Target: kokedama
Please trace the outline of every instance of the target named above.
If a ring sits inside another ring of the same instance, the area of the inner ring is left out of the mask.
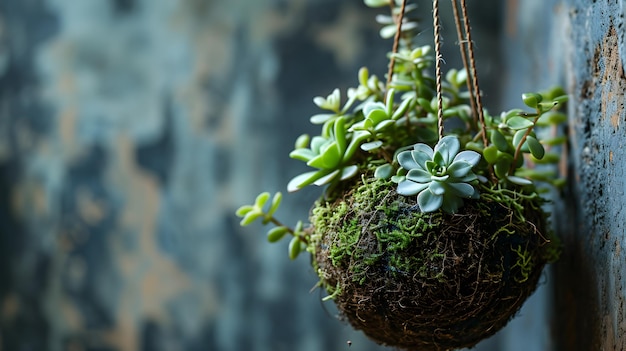
[[[275,242],[290,235],[289,256],[293,259],[303,251],[309,252],[321,285],[335,302],[344,318],[378,343],[409,350],[445,350],[472,346],[499,330],[511,319],[535,288],[544,265],[558,258],[559,243],[548,228],[547,215],[542,208],[546,201],[540,195],[541,185],[561,186],[563,182],[548,165],[538,170],[535,165],[554,164],[560,160],[559,146],[567,140],[555,132],[567,117],[557,109],[568,99],[560,88],[522,95],[523,102],[531,111],[512,110],[493,116],[483,109],[473,56],[469,25],[463,0],[460,5],[464,15],[459,16],[457,1],[453,2],[465,68],[442,74],[439,44],[438,3],[434,0],[435,51],[429,46],[414,46],[414,35],[417,25],[409,17],[417,8],[401,0],[364,0],[371,7],[392,6],[392,16],[379,18],[385,25],[380,33],[395,40],[385,84],[363,67],[358,73],[358,87],[348,89],[346,102],[342,104],[340,90],[335,90],[327,98],[315,97],[314,103],[327,112],[310,117],[310,122],[321,126],[320,134],[311,138],[305,134],[298,139],[290,157],[304,162],[313,169],[292,179],[287,187],[290,192],[309,186],[325,186],[323,195],[313,206],[307,226],[301,220],[293,228],[283,225],[275,216],[283,195],[261,193],[254,203],[237,209],[243,226],[258,219],[275,225],[268,233],[268,241]]]

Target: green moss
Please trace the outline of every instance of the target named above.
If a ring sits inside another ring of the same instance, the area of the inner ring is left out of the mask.
[[[503,189],[483,187],[480,201],[468,201],[466,214],[450,215],[442,212],[426,213],[420,212],[414,199],[400,196],[395,193],[395,184],[390,181],[363,178],[361,183],[354,186],[343,199],[319,201],[312,212],[311,220],[315,229],[311,246],[314,253],[315,247],[325,246],[330,263],[338,269],[349,272],[352,282],[362,285],[370,278],[381,276],[395,277],[406,276],[416,276],[436,281],[444,281],[457,274],[448,267],[456,264],[458,269],[463,269],[461,264],[469,266],[483,264],[471,262],[477,254],[471,251],[499,246],[503,247],[498,255],[509,257],[508,268],[503,267],[502,258],[495,258],[492,266],[481,268],[481,274],[494,279],[510,276],[518,282],[526,281],[537,265],[557,258],[558,252],[551,241],[544,238],[541,245],[531,244],[533,252],[518,244],[520,237],[529,234],[527,218],[533,211],[540,210],[543,201],[535,194],[525,194]],[[465,225],[474,225],[489,236],[475,243],[476,238],[467,239]],[[321,281],[332,295],[336,295],[336,281],[326,282],[324,274],[320,274]],[[473,216],[479,223],[465,223],[464,216]],[[502,273],[508,269],[511,273]],[[546,222],[544,217],[539,222]]]

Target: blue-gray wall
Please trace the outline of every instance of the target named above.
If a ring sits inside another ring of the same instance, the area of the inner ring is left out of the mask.
[[[626,244],[626,213],[623,209],[626,201],[626,184],[624,180],[626,111],[624,107],[626,100],[626,54],[625,27],[626,4],[623,0],[587,1],[576,0],[562,1],[508,1],[508,18],[505,32],[507,72],[505,89],[510,97],[539,85],[561,82],[570,94],[569,113],[570,117],[568,163],[562,165],[563,171],[567,171],[571,180],[568,188],[563,191],[561,201],[556,202],[555,219],[556,226],[564,241],[563,257],[554,267],[552,299],[551,338],[556,350],[626,350],[626,254],[621,250]]]
[[[241,229],[232,211],[262,190],[277,191],[304,167],[286,156],[298,134],[314,131],[307,118],[316,111],[311,98],[355,85],[358,67],[367,66],[382,77],[391,43],[379,39],[373,17],[380,12],[365,8],[361,0],[91,0],[12,0],[0,2],[0,351],[53,350],[124,351],[199,350],[230,351],[253,350],[348,350],[348,339],[358,351],[384,350],[334,318],[333,304],[320,302],[320,292],[308,293],[316,281],[305,257],[289,263],[284,245],[267,245],[260,227]],[[477,350],[605,350],[625,348],[624,283],[624,195],[623,168],[624,88],[624,1],[511,0],[470,2],[485,97],[492,111],[520,106],[520,93],[562,83],[572,95],[570,106],[572,143],[569,157],[572,185],[557,202],[556,225],[565,238],[565,257],[508,328],[478,346]],[[306,216],[315,190],[287,196],[280,216],[291,222]],[[459,66],[448,2],[443,2],[446,60],[448,67]],[[421,0],[422,40],[429,43],[430,1]]]

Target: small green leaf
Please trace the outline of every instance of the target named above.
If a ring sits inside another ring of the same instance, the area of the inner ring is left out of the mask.
[[[255,207],[259,208],[257,209],[262,209],[262,208],[269,199],[270,197],[270,193],[268,192],[263,192],[256,197],[255,202]]]
[[[568,95],[562,95],[552,98],[552,102],[553,101],[559,104],[567,102],[569,98]]]
[[[532,181],[525,178],[520,177],[516,176],[507,176],[506,179],[511,182],[518,185],[525,186],[534,184],[532,182]]]
[[[354,132],[352,139],[346,149],[343,156],[342,161],[345,162],[352,158],[362,142],[368,139],[371,133],[364,131]]]
[[[324,176],[330,172],[326,170],[322,170],[320,171],[312,171],[301,174],[291,179],[287,186],[288,192],[294,192],[303,188],[304,187],[314,183],[318,179]]]
[[[289,258],[293,260],[297,258],[297,257],[300,253],[302,248],[301,245],[301,241],[299,237],[295,236],[290,240],[288,251],[289,249]]]
[[[376,125],[381,122],[389,119],[389,117],[385,111],[376,109],[371,111],[370,112],[367,117],[367,119],[372,121],[373,125]]]
[[[290,152],[289,157],[302,161],[307,162],[314,158],[318,156],[317,154],[310,150],[306,148],[298,148]]]
[[[389,25],[385,26],[380,29],[379,34],[383,39],[388,39],[392,38],[395,34],[397,30],[396,26],[394,23],[393,25]]]
[[[396,120],[398,119],[404,115],[408,109],[412,101],[412,98],[405,98],[401,103],[392,116],[391,119]]]
[[[515,130],[527,129],[533,126],[533,122],[532,122],[525,118],[518,116],[514,116],[507,120],[506,124],[510,129]]]
[[[484,147],[482,143],[470,141],[465,145],[465,149],[475,151],[481,153],[483,152]]]
[[[248,213],[254,209],[255,208],[251,205],[243,205],[236,210],[235,214],[239,217],[243,217]]]
[[[428,190],[423,190],[425,191],[420,192],[418,196],[418,204],[422,212],[426,213],[433,212],[437,210],[442,206],[443,200],[443,195],[436,195],[432,193],[432,192]]]
[[[518,130],[513,137],[513,144],[514,148],[517,148],[522,140],[525,134],[526,134],[526,130]]]
[[[326,122],[335,116],[337,115],[335,114],[317,114],[310,117],[310,123],[315,124],[322,124]]]
[[[522,95],[522,99],[525,105],[532,108],[537,108],[538,104],[542,101],[542,97],[540,94],[534,93],[526,93]]]
[[[263,214],[260,210],[255,209],[255,210],[248,212],[240,222],[241,227],[242,226],[248,226],[258,218],[264,215]]]
[[[533,157],[532,160],[534,163],[541,164],[554,164],[559,162],[561,158],[559,154],[549,152],[544,154],[544,155],[541,159],[537,159]]]
[[[403,182],[406,178],[405,176],[395,175],[391,177],[391,181],[394,183],[398,184]]]
[[[491,142],[496,146],[498,150],[504,152],[508,151],[509,147],[509,145],[506,139],[502,133],[498,130],[494,129],[491,134]]]
[[[543,146],[536,138],[532,136],[528,136],[526,140],[529,149],[532,156],[536,158],[537,159],[542,159],[545,154],[545,150]]]
[[[539,126],[543,126],[556,125],[563,123],[567,121],[567,115],[563,113],[551,111],[551,112],[544,113],[539,119],[537,122],[538,127]]]
[[[377,167],[374,174],[375,178],[382,179],[389,179],[393,174],[394,169],[393,168],[391,164],[387,163],[378,167]]]
[[[560,137],[556,137],[547,139],[544,139],[540,142],[544,145],[552,146],[561,145],[566,143],[568,139],[566,136],[558,136]]]
[[[280,192],[278,192],[273,196],[270,208],[267,214],[270,218],[274,214],[280,205],[280,204],[282,200],[282,193]]]
[[[341,170],[340,179],[340,180],[344,180],[352,177],[356,175],[358,171],[358,167],[356,165],[352,165],[350,166],[345,167]]]
[[[508,158],[499,158],[494,165],[494,171],[497,177],[501,179],[505,179],[507,176],[509,169],[511,166],[512,161]]]
[[[498,150],[496,145],[490,145],[483,150],[483,156],[486,161],[490,164],[492,164],[496,162],[497,158]]]
[[[365,5],[366,5],[369,7],[373,7],[373,8],[377,7],[381,7],[390,5],[390,0],[364,0]]]
[[[436,110],[433,110],[431,104],[430,100],[424,99],[426,98],[419,97],[417,100],[418,104],[426,111],[429,112],[433,112]]]
[[[368,82],[369,74],[368,68],[366,67],[362,67],[359,69],[358,76],[358,80],[360,84],[361,85],[366,87]]]
[[[340,174],[340,170],[338,169],[337,169],[328,174],[321,177],[316,180],[315,180],[314,184],[318,186],[321,186],[329,183],[333,181]]]
[[[380,148],[383,144],[383,142],[379,140],[375,141],[369,142],[361,145],[361,149],[365,151],[369,151],[374,150]]]
[[[375,132],[380,132],[389,126],[394,124],[395,122],[392,120],[386,120],[379,123],[377,124],[374,129]]]
[[[267,236],[267,240],[272,243],[276,242],[282,239],[288,233],[289,229],[285,226],[280,226],[272,229],[268,231]]]
[[[302,134],[296,139],[294,147],[296,149],[304,149],[308,147],[309,145],[310,140],[310,136],[307,134]]]

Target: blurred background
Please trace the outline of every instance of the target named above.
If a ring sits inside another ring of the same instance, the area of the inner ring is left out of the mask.
[[[312,290],[317,280],[305,254],[292,263],[287,256],[287,242],[269,246],[261,226],[240,228],[233,211],[262,191],[284,191],[287,181],[306,167],[287,156],[298,134],[316,131],[307,118],[318,111],[311,99],[357,84],[357,70],[364,65],[381,78],[386,72],[387,56],[392,41],[380,39],[374,16],[388,11],[368,9],[358,0],[5,0],[0,3],[0,351],[156,351],[175,350],[254,351],[385,350],[337,319],[333,302],[322,302],[323,292]],[[514,85],[504,60],[513,55],[502,33],[515,24],[506,23],[507,9],[503,1],[469,1],[485,102],[491,111],[518,106],[525,79],[522,68]],[[542,286],[508,328],[478,346],[477,350],[547,350],[550,344],[544,278]],[[321,193],[313,189],[286,196],[279,216],[290,225],[307,216],[310,204]],[[461,67],[449,2],[443,2],[445,69]],[[425,45],[432,42],[431,2],[418,0],[423,32],[419,38]]]

